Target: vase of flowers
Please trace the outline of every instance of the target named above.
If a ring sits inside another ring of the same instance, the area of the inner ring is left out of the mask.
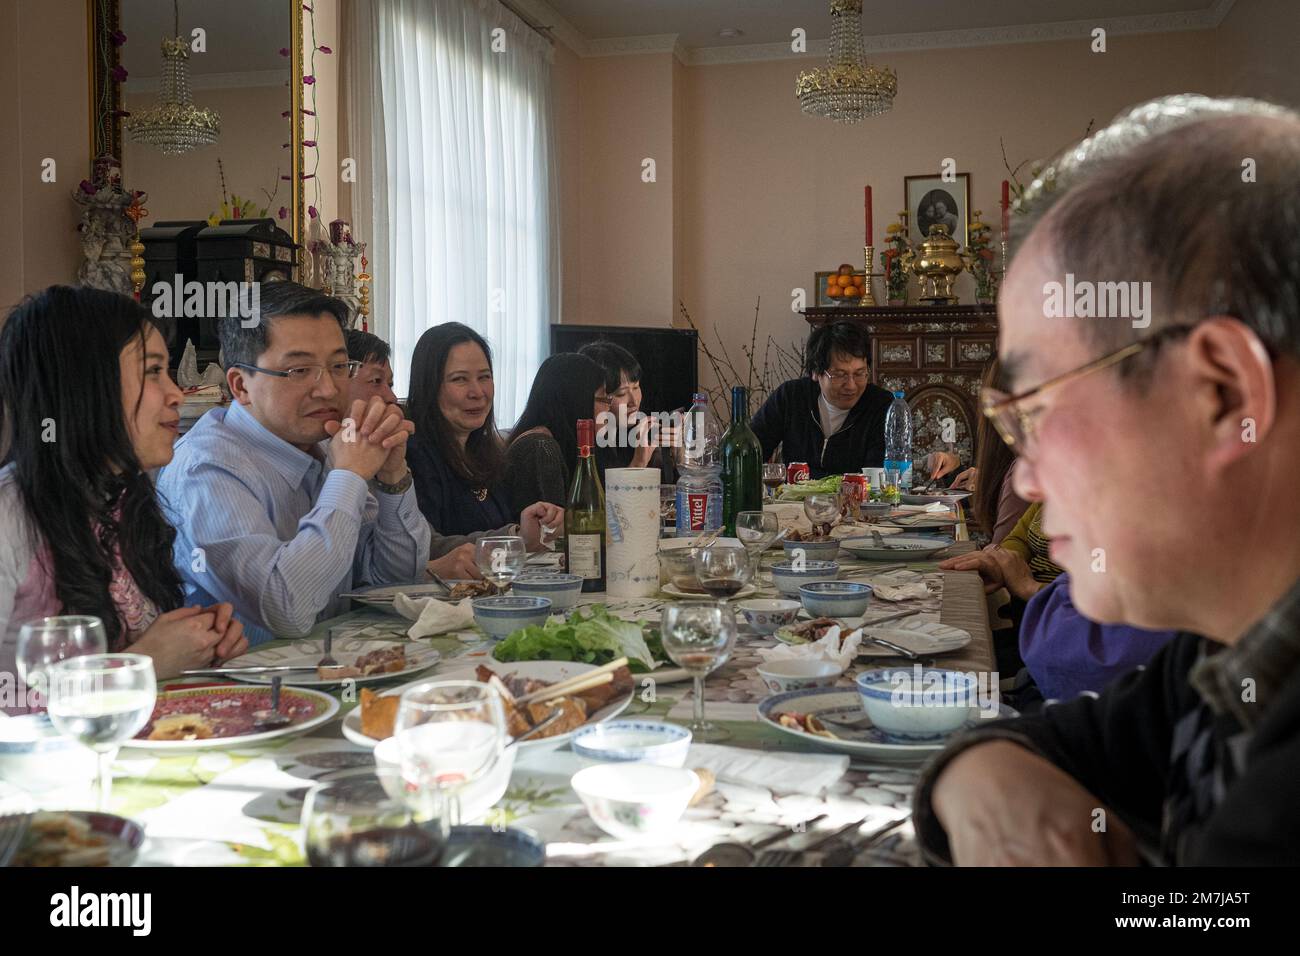
[[[888,224],[886,232],[885,249],[880,253],[881,266],[884,273],[887,303],[891,306],[901,306],[906,304],[908,287],[907,274],[900,261],[903,254],[908,248],[906,233],[906,212],[900,212],[898,221]]]
[[[976,301],[982,305],[990,305],[995,301],[997,282],[996,275],[992,268],[994,253],[991,244],[991,228],[981,221],[982,211],[976,210],[969,228],[967,252],[969,257],[969,267],[976,284]]]

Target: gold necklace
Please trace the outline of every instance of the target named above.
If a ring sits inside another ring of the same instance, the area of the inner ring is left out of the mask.
[[[488,494],[488,490],[487,487],[476,489],[471,489],[471,492],[480,503],[485,501]]]

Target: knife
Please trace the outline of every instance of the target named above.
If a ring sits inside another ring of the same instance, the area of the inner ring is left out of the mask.
[[[216,675],[260,674],[293,671],[314,671],[318,669],[315,664],[303,665],[253,666],[226,668],[216,667],[184,670],[180,672],[181,676]]]

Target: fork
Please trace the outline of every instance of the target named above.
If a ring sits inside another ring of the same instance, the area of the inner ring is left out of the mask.
[[[15,856],[26,834],[31,816],[25,813],[0,816],[0,868],[6,867]]]
[[[758,857],[754,865],[760,867],[782,867],[789,866],[804,854],[815,850],[831,841],[860,828],[864,821],[859,819],[816,839],[804,847],[797,849],[764,850]]]
[[[324,654],[321,659],[317,662],[317,667],[329,667],[338,666],[338,662],[331,656],[332,636],[332,632],[327,628],[324,638],[324,643],[323,648]]]

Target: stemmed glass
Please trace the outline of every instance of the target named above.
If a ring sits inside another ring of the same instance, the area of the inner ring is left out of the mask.
[[[701,587],[714,598],[724,602],[743,588],[750,576],[750,559],[746,548],[730,546],[713,545],[697,549],[695,557],[696,575]]]
[[[823,525],[831,524],[841,515],[841,505],[837,494],[817,493],[808,496],[804,501],[803,506],[805,514],[812,525],[814,534],[819,533],[818,529]]]
[[[49,717],[61,734],[73,737],[98,755],[97,779],[98,811],[107,813],[111,793],[112,763],[122,743],[133,737],[148,723],[156,702],[156,682],[152,659],[146,655],[129,654],[97,654],[71,658],[49,666]]]
[[[762,471],[762,482],[764,486],[766,495],[769,500],[775,499],[779,486],[785,482],[787,476],[785,464],[768,462],[763,464]]]
[[[424,819],[403,800],[394,799],[372,775],[353,779],[346,778],[318,784],[307,794],[302,813],[305,851],[310,865],[318,867],[432,866],[438,863],[444,851],[448,834],[447,817],[440,806],[432,817]],[[437,792],[428,796],[437,800]]]
[[[496,689],[488,684],[466,680],[446,680],[422,682],[401,694],[395,727],[403,778],[418,807],[431,798],[436,804],[445,800],[448,818],[453,826],[461,822],[461,795],[469,785],[488,776],[502,759],[507,740],[504,702]]]
[[[476,563],[485,578],[495,584],[499,591],[504,591],[523,570],[527,560],[527,550],[525,540],[519,536],[482,537],[476,544]]]
[[[730,656],[736,637],[735,619],[731,608],[724,603],[679,602],[666,605],[662,610],[661,633],[664,649],[672,660],[692,675],[694,682],[694,718],[690,726],[695,742],[709,742],[729,739],[731,733],[707,722],[705,717],[704,684],[707,674],[724,664]]]
[[[736,523],[736,534],[752,560],[751,577],[757,575],[761,561],[761,555],[779,534],[779,523],[776,513],[762,511],[742,511],[737,514]]]
[[[86,655],[106,653],[108,648],[102,620],[93,616],[60,616],[42,618],[21,625],[16,646],[16,671],[20,683],[36,694],[32,701],[34,707],[39,699],[47,696],[47,670],[49,666],[65,659]]]

